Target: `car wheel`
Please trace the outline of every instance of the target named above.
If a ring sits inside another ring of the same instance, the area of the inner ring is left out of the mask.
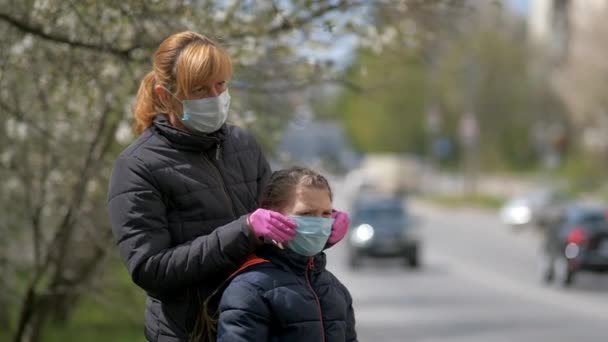
[[[349,261],[349,267],[352,269],[357,269],[361,268],[362,261],[362,257],[356,253],[354,253],[350,256]]]
[[[419,257],[417,253],[414,254],[406,258],[407,261],[407,265],[412,268],[416,269],[420,267],[420,262]]]
[[[574,280],[574,271],[570,269],[569,264],[566,258],[561,257],[555,259],[553,264],[554,272],[554,279],[558,285],[564,287],[568,287],[573,284]]]
[[[543,284],[547,284],[551,283],[554,279],[554,263],[553,258],[546,254],[542,254],[539,258],[538,267],[539,278]]]

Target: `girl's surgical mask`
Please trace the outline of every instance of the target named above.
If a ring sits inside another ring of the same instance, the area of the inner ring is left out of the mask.
[[[296,222],[296,234],[292,240],[286,243],[288,248],[301,255],[308,256],[312,256],[322,251],[326,244],[331,232],[332,225],[334,220],[330,218],[310,216],[289,216]]]
[[[204,133],[211,133],[217,131],[225,122],[227,118],[231,99],[227,88],[219,96],[190,100],[180,100],[173,94],[169,90],[165,88],[172,96],[182,103],[183,109],[183,113],[181,121],[186,127],[195,132]]]

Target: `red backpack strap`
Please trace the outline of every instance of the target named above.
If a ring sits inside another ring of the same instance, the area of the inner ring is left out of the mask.
[[[259,257],[255,254],[251,254],[242,265],[227,278],[227,280],[229,280],[236,276],[239,273],[245,269],[251,266],[262,263],[269,262],[269,260]]]

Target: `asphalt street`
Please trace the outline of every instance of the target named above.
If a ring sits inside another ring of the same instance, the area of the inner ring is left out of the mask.
[[[424,242],[421,270],[411,270],[400,260],[367,260],[360,270],[350,270],[347,265],[347,249],[344,241],[328,250],[328,267],[352,292],[360,341],[465,341],[469,342],[528,341],[608,341],[608,276],[581,274],[573,288],[567,289],[540,284],[537,273],[538,238],[528,230],[516,233],[500,223],[496,213],[473,209],[445,209],[412,199],[408,204],[410,209],[419,219],[420,233]],[[338,195],[335,203],[337,207],[344,204],[344,199]]]

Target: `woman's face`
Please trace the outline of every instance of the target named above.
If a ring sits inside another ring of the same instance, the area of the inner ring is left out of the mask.
[[[329,218],[331,216],[332,208],[329,192],[327,189],[323,189],[312,187],[302,186],[298,186],[295,191],[294,200],[281,211],[282,214],[287,215],[310,216],[325,217]]]
[[[204,98],[217,97],[227,89],[227,80],[215,80],[199,86],[195,88],[192,92],[187,98],[189,100],[201,99]]]

